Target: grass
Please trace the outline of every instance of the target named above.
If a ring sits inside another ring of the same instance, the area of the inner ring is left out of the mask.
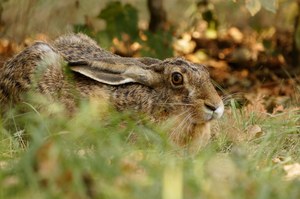
[[[176,147],[169,142],[166,135],[167,126],[158,126],[148,121],[146,117],[127,112],[120,114],[106,104],[82,102],[77,114],[71,118],[65,115],[63,110],[59,104],[49,104],[42,100],[39,107],[52,107],[35,109],[31,104],[23,104],[21,110],[13,109],[0,119],[0,198],[123,198],[141,198],[148,199],[159,198],[168,199],[201,198],[213,199],[226,198],[255,198],[259,199],[270,198],[283,198],[296,199],[300,198],[300,179],[287,180],[284,165],[300,162],[299,112],[291,108],[279,113],[270,115],[250,106],[238,110],[232,102],[222,119],[216,122],[214,126],[219,128],[213,140],[202,150],[196,154],[190,154],[184,149]],[[256,125],[262,129],[254,131],[252,127]]]

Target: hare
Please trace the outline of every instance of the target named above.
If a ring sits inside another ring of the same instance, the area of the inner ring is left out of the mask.
[[[55,99],[59,99],[70,111],[74,111],[76,107],[76,93],[83,98],[94,97],[110,101],[120,111],[130,109],[147,114],[156,121],[161,122],[173,117],[176,121],[174,127],[169,133],[170,139],[176,143],[185,146],[189,144],[197,148],[208,140],[210,136],[210,122],[222,116],[224,109],[223,103],[211,82],[207,69],[202,65],[192,63],[181,58],[170,58],[163,60],[151,58],[131,58],[121,57],[104,50],[97,45],[95,41],[83,34],[70,34],[56,39],[53,43],[37,42],[6,62],[0,70],[0,104],[2,109],[9,101],[15,103],[22,100],[22,94],[32,88],[45,95]],[[71,71],[71,78],[65,71]]]

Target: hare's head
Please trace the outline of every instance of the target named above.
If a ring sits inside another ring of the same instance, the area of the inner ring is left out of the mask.
[[[164,61],[157,65],[156,67],[160,69],[162,84],[160,83],[161,89],[166,96],[166,105],[177,115],[183,114],[186,121],[196,124],[205,123],[213,119],[221,118],[224,110],[224,106],[222,101],[211,82],[207,69],[202,65],[195,64],[184,60],[180,58],[172,58]]]
[[[99,82],[110,85],[117,86],[132,83],[136,83],[147,87],[154,91],[143,99],[151,101],[152,110],[159,112],[165,116],[178,116],[187,123],[194,124],[203,124],[209,122],[210,120],[220,118],[224,110],[224,106],[222,101],[211,82],[208,72],[204,66],[192,63],[180,58],[175,58],[167,59],[163,61],[151,58],[134,58],[112,57],[98,59],[95,61],[84,61],[70,62],[69,65],[73,71],[80,73]],[[139,104],[141,99],[140,94],[135,103],[130,101],[130,105],[134,103]],[[137,94],[144,91],[139,90],[134,94]],[[144,110],[141,111],[149,112]]]

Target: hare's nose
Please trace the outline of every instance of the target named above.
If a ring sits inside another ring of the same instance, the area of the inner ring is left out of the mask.
[[[219,118],[223,115],[224,111],[224,105],[225,104],[221,103],[214,112],[214,116],[215,118]]]
[[[209,110],[214,112],[218,107],[215,106],[209,103],[205,102],[204,104],[205,108],[207,108]]]
[[[206,102],[205,101],[204,105],[207,110],[212,112],[212,117],[216,119],[221,117],[223,115],[224,109],[224,105],[225,104],[221,103],[218,105],[214,105],[210,103]]]

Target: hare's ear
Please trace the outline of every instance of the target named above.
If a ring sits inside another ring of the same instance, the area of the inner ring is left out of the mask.
[[[160,63],[164,62],[158,59],[147,57],[141,57],[139,58],[133,58],[140,62],[146,65],[156,72],[161,72],[165,69],[164,68],[163,64]]]
[[[127,58],[112,57],[108,58],[102,58],[101,60],[93,61],[87,61],[69,62],[68,64],[71,70],[79,73],[85,76],[95,80],[99,82],[111,85],[120,85],[132,82],[140,83],[152,87],[154,86],[160,81],[159,74],[154,71],[148,66],[133,58]]]
[[[149,57],[140,57],[136,58],[133,58],[136,60],[148,66],[155,64],[159,64],[163,62],[162,61],[158,59]]]

